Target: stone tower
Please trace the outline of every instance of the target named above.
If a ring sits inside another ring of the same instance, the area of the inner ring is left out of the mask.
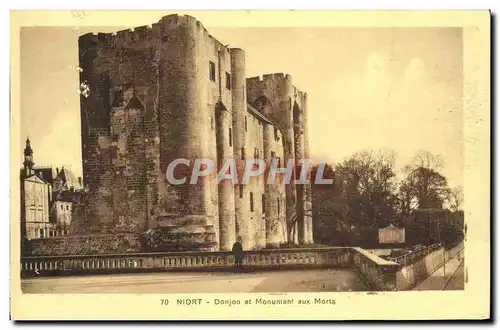
[[[252,104],[274,122],[283,134],[283,144],[285,157],[283,167],[293,163],[293,178],[300,178],[301,159],[310,159],[307,123],[307,93],[301,91],[293,85],[291,76],[287,74],[277,73],[247,79],[247,92],[248,102]],[[286,184],[286,218],[289,220],[297,217],[295,233],[297,241],[301,244],[313,243],[312,232],[312,214],[311,189],[310,184]]]
[[[168,228],[177,241],[195,250],[215,242],[215,249],[229,250],[237,236],[241,236],[246,249],[283,243],[283,226],[279,224],[292,209],[297,209],[297,187],[265,187],[263,178],[256,178],[250,185],[234,184],[230,181],[215,182],[214,176],[199,177],[192,185],[190,175],[196,159],[212,159],[217,171],[227,159],[244,160],[253,153],[270,159],[272,155],[286,154],[285,159],[296,159],[294,134],[301,132],[300,149],[304,154],[307,140],[304,130],[294,131],[293,122],[284,122],[281,114],[289,115],[288,107],[281,103],[266,114],[260,112],[246,102],[265,95],[273,103],[290,98],[297,102],[301,112],[305,111],[304,93],[295,91],[288,76],[271,75],[263,81],[277,81],[265,88],[258,87],[254,79],[247,80],[245,76],[245,54],[243,50],[225,46],[217,40],[193,17],[170,14],[151,26],[144,26],[109,34],[87,34],[79,37],[80,82],[89,88],[89,94],[81,96],[82,150],[84,179],[90,191],[86,219],[78,227],[79,233],[139,233],[151,228]],[[172,161],[186,158],[189,164],[174,171],[175,175],[187,178],[183,184],[171,184],[165,175]],[[284,86],[286,90],[273,91]],[[307,225],[301,225],[305,234]]]

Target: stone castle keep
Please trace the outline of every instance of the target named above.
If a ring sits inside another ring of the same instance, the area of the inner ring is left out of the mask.
[[[286,242],[291,219],[298,218],[293,237],[294,243],[312,243],[311,194],[310,185],[268,185],[264,176],[255,177],[247,184],[234,184],[228,179],[218,184],[212,180],[202,180],[195,184],[172,185],[166,179],[167,166],[175,159],[184,158],[193,161],[198,158],[212,159],[219,168],[226,158],[242,162],[249,158],[261,158],[268,164],[274,157],[283,168],[289,160],[309,158],[307,115],[307,94],[294,87],[291,76],[279,73],[246,79],[245,66],[245,52],[238,48],[228,48],[211,36],[199,21],[189,16],[171,15],[150,26],[144,26],[111,34],[87,34],[79,37],[80,82],[89,87],[89,93],[81,98],[83,172],[89,193],[86,215],[75,231],[82,233],[140,233],[152,228],[168,228],[170,234],[178,240],[194,246],[201,241],[214,241],[218,250],[229,250],[239,235],[245,249],[272,247]]]

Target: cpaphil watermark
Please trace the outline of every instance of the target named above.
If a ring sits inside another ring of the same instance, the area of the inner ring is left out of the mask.
[[[170,162],[166,171],[166,178],[169,183],[174,185],[197,184],[205,180],[214,180],[217,185],[226,179],[233,184],[247,184],[253,179],[263,177],[266,183],[271,185],[288,184],[310,184],[311,180],[315,184],[333,184],[333,179],[324,177],[326,162],[320,162],[315,165],[315,173],[314,178],[311,178],[312,161],[309,159],[301,159],[296,163],[292,160],[287,161],[286,167],[280,167],[280,163],[278,159],[274,158],[269,162],[257,158],[253,158],[244,160],[226,159],[216,165],[213,160],[204,158],[196,159],[194,161],[183,158],[179,158]]]

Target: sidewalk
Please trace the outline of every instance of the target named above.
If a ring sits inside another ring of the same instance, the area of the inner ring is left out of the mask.
[[[464,276],[464,263],[462,262],[455,274],[449,281],[444,289],[445,290],[463,290],[465,285]]]
[[[460,287],[459,282],[463,282],[463,272],[460,272],[458,268],[463,266],[463,262],[461,265],[461,259],[458,253],[456,256],[447,262],[444,266],[440,268],[423,281],[412,289],[416,291],[431,290],[442,290],[448,279],[452,276],[454,277],[449,281],[454,283],[454,287]],[[463,256],[463,251],[459,253]],[[461,286],[463,289],[463,284]],[[446,271],[446,274],[443,272]],[[462,277],[459,275],[462,274]]]

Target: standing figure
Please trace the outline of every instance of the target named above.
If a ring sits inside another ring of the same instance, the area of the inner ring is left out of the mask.
[[[232,250],[235,260],[235,265],[237,268],[241,268],[243,264],[243,260],[244,254],[243,247],[241,243],[241,237],[238,237],[236,242],[233,245]]]

